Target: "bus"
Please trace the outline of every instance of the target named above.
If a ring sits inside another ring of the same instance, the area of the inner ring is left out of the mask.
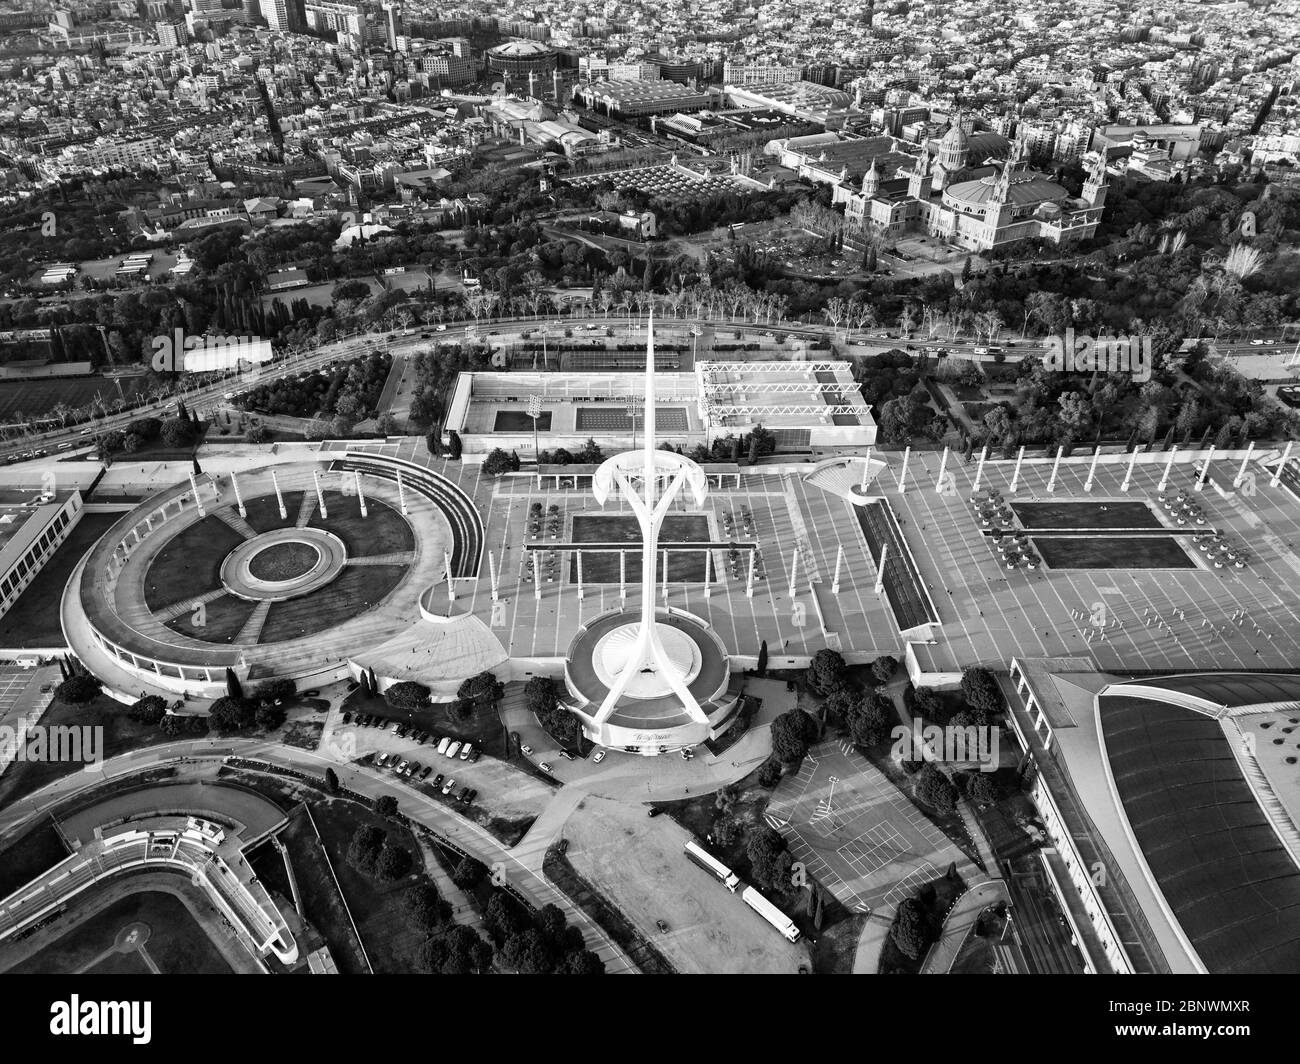
[[[800,937],[800,931],[790,919],[778,908],[769,901],[753,886],[748,886],[742,893],[742,900],[751,908],[782,934],[789,942],[797,942]]]
[[[684,852],[693,862],[720,881],[730,892],[735,893],[741,884],[739,877],[723,864],[692,840],[685,843]]]

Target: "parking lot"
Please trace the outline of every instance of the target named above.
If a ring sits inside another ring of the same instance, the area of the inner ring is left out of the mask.
[[[954,861],[960,870],[972,867],[963,854],[876,768],[848,743],[826,742],[811,749],[797,774],[783,778],[768,808],[768,820],[788,838],[792,854],[806,865],[807,871],[849,908],[861,912],[890,909],[922,884],[943,874]]]

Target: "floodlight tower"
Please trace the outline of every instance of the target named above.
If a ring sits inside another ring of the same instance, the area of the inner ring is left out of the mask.
[[[685,488],[700,507],[707,494],[707,478],[698,464],[684,456],[656,448],[653,311],[648,324],[644,405],[644,446],[640,453],[634,450],[613,456],[602,463],[593,477],[593,495],[600,506],[617,493],[628,504],[639,524],[642,537],[642,587],[640,620],[624,626],[621,639],[614,641],[620,660],[605,659],[604,664],[612,682],[594,719],[598,725],[609,719],[626,693],[630,697],[656,697],[673,693],[694,722],[707,723],[708,717],[689,690],[691,654],[682,644],[690,641],[672,626],[656,620],[656,566],[659,532],[676,496]]]

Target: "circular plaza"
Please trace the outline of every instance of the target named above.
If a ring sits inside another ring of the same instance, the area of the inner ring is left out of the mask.
[[[227,668],[246,681],[288,677],[306,685],[348,676],[351,662],[421,624],[420,597],[432,587],[478,576],[482,537],[481,521],[470,499],[445,477],[422,466],[374,455],[341,452],[231,473],[196,475],[142,502],[110,528],[73,573],[62,602],[63,626],[71,648],[110,690],[132,696],[142,685],[195,697],[215,697],[225,692]]]

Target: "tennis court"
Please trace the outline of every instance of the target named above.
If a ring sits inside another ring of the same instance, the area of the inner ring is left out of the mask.
[[[632,419],[625,410],[596,407],[579,407],[576,411],[576,428],[578,432],[630,433],[633,429]],[[662,432],[688,432],[689,422],[686,410],[680,407],[655,408],[656,428]],[[644,424],[644,417],[638,413],[637,428]]]

